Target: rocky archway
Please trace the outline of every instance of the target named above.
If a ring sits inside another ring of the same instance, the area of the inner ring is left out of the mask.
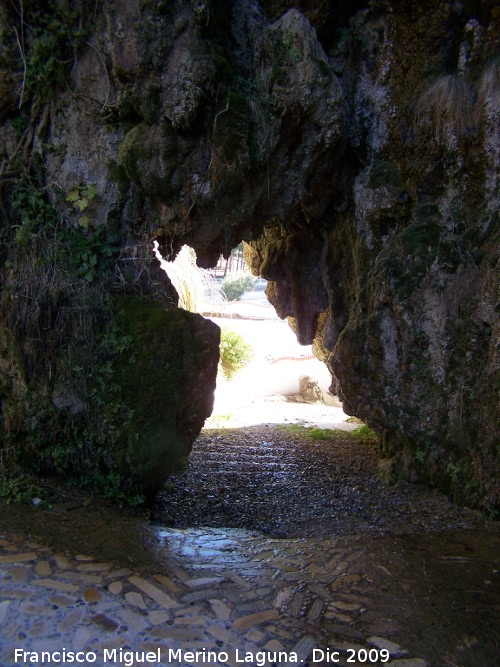
[[[142,3],[110,0],[87,12],[86,3],[57,3],[51,24],[32,1],[23,17],[10,8],[0,18],[5,36],[1,55],[1,179],[3,199],[2,407],[4,450],[23,462],[36,453],[37,464],[64,469],[65,443],[83,443],[82,470],[102,432],[99,467],[154,490],[167,473],[167,465],[151,485],[142,482],[165,454],[162,443],[180,440],[185,453],[209,412],[217,355],[217,333],[200,320],[175,309],[176,295],[159,275],[149,244],[156,237],[166,257],[173,257],[185,242],[195,248],[203,266],[210,266],[242,240],[248,241],[248,259],[255,271],[270,280],[269,297],[281,315],[292,317],[300,341],[313,343],[334,374],[347,409],[378,429],[384,449],[407,448],[424,478],[447,489],[453,483],[457,499],[492,509],[498,504],[499,341],[498,300],[498,130],[500,71],[495,57],[500,37],[499,14],[490,3],[358,3],[351,16],[334,11],[337,2],[312,11],[306,1],[297,9],[266,2]],[[143,388],[122,370],[124,357],[141,379],[152,368],[164,378]],[[154,409],[159,438],[152,434],[144,406],[160,396],[161,404]],[[59,58],[44,65],[40,54],[48,43]],[[161,363],[152,363],[151,346],[164,352]],[[136,439],[149,443],[137,460]],[[26,21],[37,27],[20,40]],[[136,425],[125,435],[124,414]],[[110,441],[118,454],[107,458]]]

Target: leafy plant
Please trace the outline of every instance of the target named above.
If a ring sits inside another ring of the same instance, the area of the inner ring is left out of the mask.
[[[220,364],[222,372],[227,379],[231,379],[235,374],[249,363],[253,356],[253,351],[251,345],[247,343],[243,337],[239,334],[230,329],[223,327],[221,331],[220,356]]]
[[[92,183],[91,184],[82,186],[76,186],[71,189],[66,197],[66,201],[71,203],[81,212],[85,211],[88,207],[90,202],[94,200],[97,194],[97,186]],[[86,229],[89,226],[90,220],[87,215],[82,215],[79,219],[80,226]]]
[[[227,414],[222,414],[212,415],[205,423],[205,429],[213,429],[222,428],[225,426],[229,425],[235,416],[232,412]]]
[[[325,429],[318,427],[314,427],[310,429],[309,434],[312,438],[322,440],[331,438],[332,432],[330,429]]]
[[[43,193],[27,183],[19,183],[13,188],[11,198],[12,208],[20,223],[13,226],[15,233],[15,241],[21,246],[27,246],[33,242],[41,234],[49,229],[53,230],[60,220],[60,214],[49,204],[45,200]]]
[[[67,410],[56,409],[53,405],[33,406],[29,419],[30,429],[23,433],[23,445],[31,456],[21,463],[32,468],[38,475],[41,468],[48,474],[56,474],[69,484],[114,500],[121,504],[138,505],[145,500],[121,473],[116,458],[116,444],[120,436],[118,425],[126,426],[129,413],[122,400],[120,389],[115,377],[117,356],[129,349],[132,341],[130,336],[125,335],[115,320],[109,319],[94,329],[95,340],[88,359],[78,359],[78,363],[67,369],[67,373],[76,387],[84,383],[86,388],[87,411],[74,414]],[[104,309],[100,313],[101,318],[106,317]]]
[[[78,276],[86,279],[89,283],[93,282],[95,278],[101,275],[109,268],[113,255],[118,252],[118,247],[116,244],[116,234],[104,226],[100,226],[95,231],[90,232],[85,229],[79,229],[74,231],[73,235],[69,237],[70,257],[70,264],[76,269]]]
[[[283,38],[282,44],[282,48],[284,53],[284,59],[289,61],[290,64],[298,64],[301,58],[299,52],[294,43],[293,37],[291,33],[287,33]]]
[[[19,114],[12,120],[12,126],[15,132],[16,138],[20,139],[24,131],[28,125],[29,120],[26,114],[24,112]]]
[[[90,219],[84,215],[80,219],[80,227],[74,231],[64,220],[61,213],[46,201],[44,193],[25,181],[14,186],[11,195],[11,206],[16,222],[12,227],[16,243],[23,247],[30,246],[39,238],[50,233],[51,245],[60,264],[66,265],[69,255],[69,266],[76,270],[78,276],[84,278],[90,283],[108,269],[113,255],[119,251],[116,243],[117,235],[107,227],[101,226],[93,231],[88,230]],[[74,186],[65,199],[74,204],[80,211],[84,211],[98,194],[95,183],[83,186]]]
[[[348,25],[338,29],[337,34],[337,42],[339,51],[344,52],[348,50],[353,53],[355,49],[359,50],[359,46],[367,46],[367,38],[356,14],[355,16],[350,17]]]
[[[249,96],[255,94],[256,90],[256,84],[254,80],[243,76],[241,74],[237,74],[234,78],[234,82],[237,87],[244,95]]]
[[[88,375],[92,383],[93,387],[89,393],[94,405],[102,407],[107,406],[109,411],[113,414],[118,413],[124,408],[120,400],[109,401],[109,395],[114,394],[119,395],[119,388],[114,378],[116,357],[130,349],[133,340],[131,336],[124,334],[116,322],[113,322],[108,328],[96,347],[96,351],[98,363],[94,367]]]
[[[222,282],[221,289],[229,301],[237,300],[246,292],[253,288],[257,278],[247,273],[234,273],[227,276]]]
[[[32,481],[25,476],[22,475],[18,477],[7,477],[1,476],[0,483],[0,498],[7,504],[17,504],[21,503],[24,504],[32,502],[33,499],[42,495],[42,492],[40,488],[32,483]]]
[[[46,99],[53,99],[56,88],[62,84],[68,77],[75,60],[75,54],[89,33],[89,24],[82,21],[84,15],[82,10],[69,9],[67,4],[65,9],[56,0],[49,0],[39,9],[28,6],[24,15],[25,20],[21,27],[21,35],[26,38],[20,40],[20,45],[25,68],[24,88]]]

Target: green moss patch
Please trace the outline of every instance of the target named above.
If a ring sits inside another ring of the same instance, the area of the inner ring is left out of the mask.
[[[127,423],[120,428],[120,450],[118,454],[121,470],[128,470],[135,484],[148,496],[154,494],[166,480],[177,461],[189,454],[193,440],[198,434],[212,409],[218,358],[219,327],[199,316],[180,309],[167,310],[161,302],[135,296],[121,296],[118,301],[118,320],[125,334],[133,339],[130,349],[118,356],[114,363],[116,379],[122,400],[128,412]]]

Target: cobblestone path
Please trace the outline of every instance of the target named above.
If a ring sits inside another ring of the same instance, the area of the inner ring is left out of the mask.
[[[169,554],[155,571],[144,571],[100,561],[86,555],[57,552],[38,543],[26,542],[21,534],[6,534],[0,541],[1,592],[0,617],[2,644],[0,659],[3,666],[15,665],[15,650],[57,653],[61,651],[90,652],[90,660],[82,664],[119,665],[132,658],[126,652],[160,651],[161,664],[187,665],[196,663],[187,652],[198,651],[212,657],[211,664],[265,664],[298,664],[338,665],[387,664],[397,667],[472,665],[494,667],[497,658],[498,620],[493,615],[496,572],[469,572],[477,564],[465,549],[472,536],[466,532],[456,535],[437,563],[427,562],[435,545],[419,546],[407,539],[361,543],[351,539],[324,540],[304,539],[277,540],[239,529],[157,530],[156,549]],[[478,622],[468,627],[459,616],[477,617],[479,603],[484,607],[482,636],[477,635]],[[465,601],[472,608],[463,609],[463,575],[482,590],[466,592]],[[457,637],[449,631],[455,619],[462,625]],[[145,664],[143,654],[136,653],[131,665]],[[486,536],[499,554],[500,540]],[[48,660],[47,665],[74,664],[70,661]],[[410,549],[417,550],[417,559],[407,560]],[[436,566],[449,576],[437,578]],[[30,664],[31,653],[17,664]],[[419,562],[428,572],[415,570]]]
[[[31,664],[60,665],[191,665],[195,664],[242,665],[387,665],[394,667],[494,667],[500,663],[500,535],[495,525],[483,530],[477,526],[409,534],[336,534],[330,537],[270,537],[256,531],[227,527],[167,528],[144,525],[142,534],[117,511],[105,524],[97,508],[56,507],[52,512],[20,511],[3,506],[0,521],[0,666]],[[99,539],[113,531],[114,548]],[[410,511],[411,504],[401,504],[404,512]]]

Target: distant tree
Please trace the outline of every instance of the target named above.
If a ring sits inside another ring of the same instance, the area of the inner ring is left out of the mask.
[[[223,281],[221,285],[221,289],[224,293],[228,301],[238,300],[244,293],[250,290],[254,287],[257,278],[248,273],[235,273],[227,276]]]

